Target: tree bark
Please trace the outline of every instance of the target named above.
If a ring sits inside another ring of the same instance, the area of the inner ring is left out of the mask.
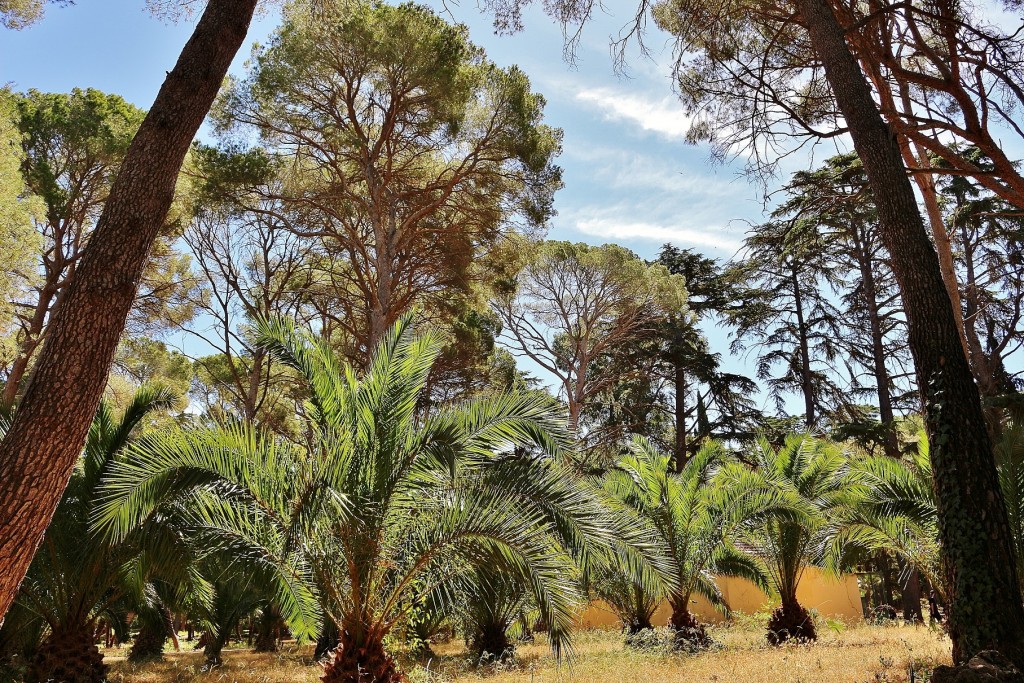
[[[808,334],[804,315],[800,284],[796,267],[792,266],[791,277],[794,296],[794,304],[797,320],[801,360],[800,358],[801,386],[805,404],[805,423],[808,428],[812,428],[816,425],[817,419],[815,408],[813,379],[810,366]]]
[[[686,411],[685,407],[686,385],[686,370],[680,359],[675,365],[674,374],[674,388],[675,392],[674,413],[675,421],[674,466],[675,472],[681,473],[688,459],[686,433]]]
[[[879,408],[879,419],[883,426],[885,436],[884,447],[886,455],[890,457],[899,457],[899,447],[895,427],[895,418],[889,386],[890,380],[886,363],[883,332],[870,246],[867,240],[861,241],[858,236],[858,257],[865,303],[868,314],[872,346],[873,375],[875,379]]]
[[[950,589],[949,624],[955,662],[965,662],[980,651],[994,648],[1020,666],[1024,663],[1024,615],[1007,517],[978,392],[962,347],[952,307],[940,272],[937,256],[926,232],[896,139],[882,117],[837,20],[826,0],[798,0],[797,6],[867,174],[878,210],[881,236],[891,258],[903,300],[919,387],[923,391],[937,498],[944,570]]]
[[[0,494],[0,618],[6,613],[64,490],[84,442],[107,379],[110,365],[152,246],[166,218],[173,197],[178,172],[198,128],[208,112],[231,63],[245,37],[258,0],[211,0],[130,146],[66,297],[55,317],[8,434],[0,445]]]

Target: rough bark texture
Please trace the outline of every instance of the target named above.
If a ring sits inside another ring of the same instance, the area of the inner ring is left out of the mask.
[[[256,627],[256,635],[253,648],[257,652],[278,652],[278,642],[281,637],[284,622],[279,611],[273,605],[263,609]]]
[[[767,640],[772,645],[777,645],[792,640],[803,642],[813,641],[817,638],[813,619],[806,609],[795,601],[784,601],[782,605],[774,611],[769,620],[767,632]]]
[[[895,137],[882,119],[864,77],[845,40],[844,33],[826,0],[798,0],[797,6],[849,129],[857,152],[864,166],[878,208],[881,236],[890,255],[904,303],[919,386],[924,394],[939,515],[939,527],[946,578],[951,590],[949,626],[955,662],[964,662],[982,650],[998,650],[1018,664],[1024,660],[1024,615],[1006,513],[978,393],[960,341],[960,337],[934,249],[927,236]]]
[[[173,197],[177,175],[190,144],[212,104],[230,64],[245,37],[257,0],[211,0],[173,70],[169,73],[153,105],[131,145],[66,298],[55,317],[11,427],[0,446],[0,594],[0,618],[7,612],[64,490],[84,442],[106,381],[112,359],[152,246],[164,222]]]
[[[228,640],[230,635],[230,629],[226,627],[222,626],[215,632],[207,631],[203,633],[200,643],[203,647],[205,662],[213,666],[218,666],[222,664],[222,651]]]
[[[147,614],[141,621],[141,626],[128,655],[128,660],[135,663],[162,659],[165,643],[173,632],[173,623],[170,611],[165,608],[161,608],[154,613]]]
[[[88,623],[69,628],[53,631],[40,646],[26,677],[26,683],[103,683],[106,679],[106,667],[103,662],[103,657],[94,641],[94,624]]]
[[[324,674],[320,680],[324,683],[365,683],[369,681],[376,683],[404,683],[407,679],[399,670],[395,661],[385,650],[382,643],[378,641],[372,641],[359,644],[352,641],[346,634],[342,634],[339,645],[334,650],[324,668]]]
[[[713,642],[705,627],[693,614],[688,611],[689,598],[685,598],[681,601],[672,601],[672,611],[669,623],[674,632],[674,643],[676,647],[691,652],[696,652],[708,649],[712,646]]]
[[[340,639],[338,628],[332,620],[326,619],[322,627],[321,632],[316,642],[314,652],[314,661],[320,661],[329,655],[338,646]]]
[[[916,568],[911,567],[906,573],[907,578],[901,594],[902,605],[904,620],[908,623],[924,623],[923,614],[921,604],[921,592],[919,572]],[[904,565],[901,562],[901,569],[905,569]]]

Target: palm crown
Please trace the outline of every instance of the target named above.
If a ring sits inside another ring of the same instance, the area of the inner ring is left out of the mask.
[[[259,553],[295,581],[283,584],[278,599],[285,615],[302,631],[311,615],[305,592],[308,585],[329,618],[339,626],[342,640],[327,674],[329,680],[348,680],[364,671],[384,680],[398,678],[393,661],[383,650],[383,640],[416,603],[428,595],[444,603],[460,576],[483,564],[498,567],[527,586],[547,625],[556,653],[566,645],[579,596],[570,558],[586,562],[611,533],[596,499],[557,458],[569,440],[557,403],[537,393],[509,393],[439,408],[427,416],[418,407],[432,365],[442,348],[435,336],[412,336],[410,317],[404,317],[381,344],[363,377],[337,359],[329,346],[281,320],[259,324],[260,344],[298,372],[308,386],[306,449],[272,439],[242,424],[156,436],[140,446],[131,464],[119,468],[106,482],[107,500],[96,521],[115,536],[139,522],[168,497],[188,496],[197,523],[209,534]]]

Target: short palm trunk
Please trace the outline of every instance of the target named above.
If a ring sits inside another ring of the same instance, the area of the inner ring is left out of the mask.
[[[88,623],[53,630],[39,648],[26,677],[26,683],[43,683],[49,681],[58,681],[62,683],[103,683],[106,679],[107,669],[103,662],[103,657],[95,643],[93,623]]]
[[[669,625],[674,632],[674,641],[677,648],[694,652],[710,648],[713,643],[704,625],[688,610],[685,605],[679,606],[674,605]]]
[[[816,640],[816,633],[813,620],[809,612],[795,601],[788,601],[774,611],[768,623],[767,639],[770,644],[777,645],[790,640],[804,642]]]
[[[342,632],[338,644],[324,666],[324,673],[320,680],[324,683],[404,683],[408,680],[399,670],[395,661],[385,650],[382,643],[378,641],[354,642],[347,632]]]
[[[515,651],[514,645],[509,641],[506,628],[500,623],[480,625],[473,637],[471,646],[479,662],[503,661],[514,657]]]
[[[278,611],[272,608],[268,608],[263,611],[257,624],[256,635],[254,643],[254,651],[266,653],[277,652],[278,648],[278,644],[284,624],[283,620]]]
[[[134,663],[157,660],[162,657],[166,640],[171,631],[172,626],[170,613],[162,609],[159,613],[149,615],[142,620],[140,630],[134,641],[128,656],[129,661]]]

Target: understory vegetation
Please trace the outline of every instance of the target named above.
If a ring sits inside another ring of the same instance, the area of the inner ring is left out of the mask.
[[[968,0],[729,0],[657,0],[640,4],[634,31],[656,26],[676,45],[672,76],[688,139],[723,159],[743,155],[767,202],[727,260],[669,243],[642,255],[623,245],[558,240],[556,197],[567,181],[557,163],[567,139],[523,68],[494,62],[462,26],[434,6],[373,0],[285,0],[275,30],[227,77],[257,0],[151,1],[155,10],[203,7],[196,34],[151,111],[91,87],[58,93],[0,88],[0,683],[190,682],[195,681],[371,683],[595,681],[884,682],[929,680],[934,668],[994,651],[1008,677],[1024,667],[1024,176],[1000,136],[1024,137],[1024,30],[1004,28]],[[70,0],[0,0],[0,24],[25,29]],[[595,4],[560,0],[539,8],[559,16],[570,54]],[[810,579],[850,588],[843,621],[806,590]],[[486,0],[500,32],[521,29],[523,0]],[[836,149],[768,185],[807,143],[824,141]],[[583,630],[581,615],[596,604],[618,620],[610,631]],[[740,585],[757,613],[744,615],[726,587]]]

